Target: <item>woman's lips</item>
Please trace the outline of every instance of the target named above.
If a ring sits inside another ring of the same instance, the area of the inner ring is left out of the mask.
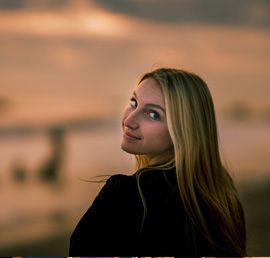
[[[140,140],[141,138],[136,136],[129,132],[124,131],[126,132],[123,133],[123,137],[126,139],[131,140]]]

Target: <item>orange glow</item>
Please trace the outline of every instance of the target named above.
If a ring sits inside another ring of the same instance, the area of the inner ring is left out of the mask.
[[[115,37],[123,35],[127,29],[127,24],[124,17],[114,15],[104,11],[92,9],[79,12],[67,12],[57,13],[41,11],[39,12],[24,11],[14,12],[0,12],[0,33],[16,33],[30,35],[63,37],[64,36],[78,36],[82,37],[95,36],[113,36]]]
[[[53,239],[59,232],[68,238],[83,213],[89,206],[103,184],[86,183],[79,179],[91,180],[93,176],[116,173],[130,174],[133,170],[133,164],[129,156],[121,150],[121,115],[141,74],[162,66],[183,68],[201,75],[207,83],[211,91],[216,109],[222,147],[222,156],[228,158],[229,169],[240,182],[250,182],[259,188],[255,183],[269,177],[270,165],[270,139],[269,135],[270,109],[269,99],[270,93],[270,37],[269,28],[260,28],[244,26],[208,24],[189,24],[156,22],[109,12],[91,1],[71,0],[66,8],[56,11],[26,9],[9,11],[0,10],[0,212],[0,238],[1,248],[22,244],[29,245],[35,240],[49,237]],[[47,131],[51,127],[64,127],[66,122],[71,129],[63,134],[63,160],[60,171],[61,180],[59,185],[40,181],[38,177],[42,164],[48,164],[53,155],[52,150],[54,146]],[[256,243],[259,251],[261,242],[269,238],[269,231],[266,227],[269,215],[265,210],[266,205],[262,205],[261,212],[257,206],[261,203],[254,199],[256,208],[250,207],[254,218],[265,216],[265,220],[254,220],[254,225],[259,222]],[[42,128],[42,132],[24,134],[24,126],[31,129]],[[67,255],[68,243],[66,239],[66,244],[61,247],[66,251],[58,253]],[[267,238],[260,234],[263,230],[268,231]],[[38,253],[40,257],[48,255]]]

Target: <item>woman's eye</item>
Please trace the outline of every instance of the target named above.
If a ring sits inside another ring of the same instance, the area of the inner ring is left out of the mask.
[[[130,103],[131,106],[133,107],[137,107],[137,101],[133,98],[131,98]]]
[[[155,120],[159,120],[160,119],[160,115],[156,112],[154,111],[150,111],[149,114],[149,116]]]

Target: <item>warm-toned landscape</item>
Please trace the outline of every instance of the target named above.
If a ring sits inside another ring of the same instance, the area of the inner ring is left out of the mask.
[[[268,26],[251,25],[243,23],[198,21],[158,20],[111,9],[103,2],[99,4],[95,1],[63,1],[63,6],[54,9],[48,5],[37,7],[32,0],[11,1],[26,4],[19,8],[10,8],[0,4],[0,208],[0,256],[67,256],[69,237],[78,220],[91,203],[103,184],[86,182],[95,176],[119,173],[131,174],[133,169],[132,159],[120,150],[122,111],[129,101],[131,91],[142,73],[161,66],[184,68],[200,74],[208,84],[213,96],[217,114],[223,160],[232,173],[241,194],[246,212],[248,231],[248,256],[267,256],[270,252],[269,242],[270,236],[269,204],[270,184],[270,84],[270,34]],[[259,1],[253,7],[250,18],[265,19],[265,8],[261,8],[264,1]],[[54,166],[54,173],[48,173],[48,166]],[[257,17],[253,12],[258,11]]]

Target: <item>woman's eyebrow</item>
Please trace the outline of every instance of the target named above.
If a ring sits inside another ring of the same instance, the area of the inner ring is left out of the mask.
[[[166,115],[166,112],[164,108],[159,105],[155,104],[148,103],[144,105],[147,107],[152,107],[157,108],[164,112]],[[133,90],[133,95],[137,98],[136,92],[134,91]]]
[[[166,112],[164,108],[156,104],[153,104],[149,103],[144,105],[147,107],[152,107],[157,108],[164,112],[166,115]]]

